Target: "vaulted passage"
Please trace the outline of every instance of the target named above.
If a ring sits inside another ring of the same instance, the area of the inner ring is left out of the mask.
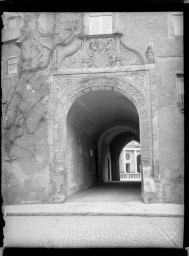
[[[126,196],[126,191],[130,191],[133,196],[129,197],[138,200],[140,197],[140,185],[128,185],[124,182],[120,182],[119,157],[122,149],[127,143],[133,140],[140,142],[139,133],[139,117],[136,108],[133,103],[120,93],[113,91],[106,91],[100,90],[87,93],[87,94],[80,97],[71,107],[67,117],[67,196],[94,185],[99,185],[94,189],[101,188],[102,183],[107,183],[104,188],[116,191],[117,189]]]

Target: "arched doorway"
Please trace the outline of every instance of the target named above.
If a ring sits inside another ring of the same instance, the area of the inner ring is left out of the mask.
[[[82,189],[100,182],[116,181],[120,180],[119,174],[118,159],[119,154],[124,142],[133,139],[139,139],[130,131],[135,129],[139,135],[139,117],[136,108],[132,102],[118,92],[112,91],[99,91],[90,92],[82,96],[74,102],[69,111],[67,118],[68,159],[67,186],[67,195],[70,195]],[[101,152],[98,152],[98,139],[102,133],[108,130],[110,131],[109,136],[105,136],[102,141]],[[101,157],[101,169],[93,168],[97,165],[95,157],[96,153],[100,159]],[[122,126],[128,127],[128,131],[119,129],[111,131],[111,127]]]
[[[136,141],[132,140],[123,147],[119,157],[119,167],[120,177],[120,181],[124,181],[129,182],[131,181],[136,182],[141,182],[141,170],[140,172],[141,165],[140,156],[141,150],[140,145],[141,144]]]
[[[152,140],[150,114],[145,96],[136,86],[124,77],[114,78],[109,76],[101,77],[96,76],[91,79],[67,79],[60,77],[54,83],[54,88],[53,95],[56,95],[56,105],[58,109],[57,113],[54,117],[54,142],[53,147],[54,151],[52,161],[59,173],[54,179],[58,186],[64,189],[56,189],[56,194],[64,193],[64,198],[82,188],[91,185],[95,182],[91,177],[95,177],[98,181],[106,179],[103,175],[107,176],[108,172],[101,172],[108,169],[108,162],[105,161],[106,165],[99,169],[98,140],[103,133],[116,126],[122,127],[126,126],[135,131],[133,134],[141,138],[142,158],[142,172],[144,172],[142,184],[142,193],[144,201],[152,201],[154,197],[154,185],[152,161]],[[70,172],[70,167],[74,170],[78,169],[76,163],[80,157],[83,161],[83,169],[86,174],[84,180],[77,178],[77,171]],[[104,151],[100,152],[103,160],[105,154],[109,154],[111,164],[112,160],[110,154],[105,148],[107,145],[106,141],[102,141],[101,148]],[[113,132],[108,139],[110,143],[118,134],[123,133],[119,131],[117,134]],[[77,140],[81,140],[81,145],[83,145],[83,149],[78,151]],[[89,174],[88,170],[95,170],[95,174]],[[78,152],[83,152],[82,158]],[[59,176],[63,175],[60,182]],[[88,185],[86,182],[88,179]]]

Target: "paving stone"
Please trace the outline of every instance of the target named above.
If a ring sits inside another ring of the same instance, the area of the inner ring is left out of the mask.
[[[183,238],[182,234],[183,230],[183,218],[181,217],[174,218],[170,217],[142,217],[120,216],[10,216],[5,218],[6,223],[4,244],[8,247],[59,247],[73,248],[74,247],[153,247],[176,248],[182,248],[182,244]]]
[[[67,202],[60,204],[42,204],[20,205],[14,205],[4,206],[4,211],[6,215],[33,215],[31,214],[40,215],[54,215],[52,214],[58,215],[75,214],[110,215],[120,215],[143,216],[141,215],[148,216],[184,216],[184,206],[179,204],[155,204],[133,203],[103,203],[101,202],[85,203]]]

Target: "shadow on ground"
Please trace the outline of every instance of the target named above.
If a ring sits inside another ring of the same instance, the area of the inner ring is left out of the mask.
[[[142,202],[141,191],[141,182],[108,182],[104,183],[101,183],[93,186],[93,187],[83,190],[72,195],[68,198],[67,202],[123,202],[135,202],[140,203]]]

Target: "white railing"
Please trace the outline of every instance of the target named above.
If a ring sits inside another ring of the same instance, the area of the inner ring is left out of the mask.
[[[132,179],[137,179],[137,180],[141,179],[141,174],[139,173],[120,173],[120,179],[129,179],[127,180]]]

